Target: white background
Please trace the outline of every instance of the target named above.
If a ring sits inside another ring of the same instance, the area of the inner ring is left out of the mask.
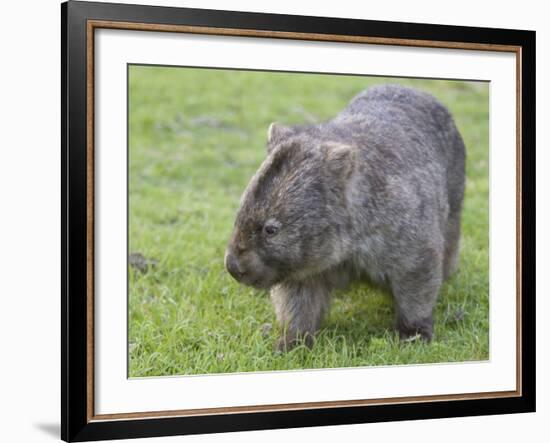
[[[0,144],[0,196],[1,200],[0,259],[2,309],[0,313],[1,352],[0,387],[1,440],[9,442],[56,441],[59,427],[59,357],[60,225],[59,82],[59,3],[55,0],[28,1],[5,4],[2,11],[0,106],[1,117]],[[550,188],[550,175],[544,171],[550,160],[547,147],[549,139],[544,123],[549,117],[550,88],[542,81],[549,77],[550,31],[543,2],[528,0],[520,2],[483,2],[467,0],[451,4],[435,1],[360,2],[349,0],[326,3],[286,1],[268,2],[207,0],[203,1],[153,1],[149,3],[211,8],[433,23],[528,29],[537,29],[537,114],[538,230],[537,234],[538,372],[538,413],[532,414],[360,425],[143,440],[148,441],[224,442],[321,441],[391,441],[455,442],[492,440],[502,442],[525,440],[535,442],[546,441],[550,416],[549,352],[550,326],[543,323],[543,313],[549,310],[548,292],[550,282],[545,275],[550,262],[543,249],[550,246],[550,235],[542,228],[550,222],[549,202],[543,191]]]

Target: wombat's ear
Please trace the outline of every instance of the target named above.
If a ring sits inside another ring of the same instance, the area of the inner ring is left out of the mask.
[[[353,146],[341,143],[333,142],[327,142],[322,145],[322,150],[324,153],[325,160],[328,171],[332,174],[343,179],[348,179],[355,167],[356,150]]]
[[[286,137],[292,134],[292,128],[284,126],[276,122],[272,122],[268,128],[267,137],[268,142],[267,149],[269,154],[275,145],[275,144],[282,140]]]

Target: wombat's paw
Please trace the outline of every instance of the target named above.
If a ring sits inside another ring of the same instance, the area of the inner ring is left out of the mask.
[[[418,333],[415,334],[415,335],[407,337],[405,336],[400,336],[400,338],[403,342],[408,343],[410,343],[418,341],[423,339],[422,335]]]
[[[303,344],[308,348],[311,349],[314,343],[314,337],[309,334],[304,335],[306,336],[298,337],[294,337],[282,336],[275,342],[274,347],[274,351],[280,353],[287,352],[300,345]]]
[[[290,350],[294,347],[293,341],[289,341],[284,337],[280,337],[274,344],[273,348],[274,352],[278,353],[282,353],[286,352]]]
[[[417,342],[422,341],[428,343],[432,341],[433,336],[433,332],[424,332],[424,333],[419,331],[411,333],[404,333],[400,331],[399,332],[401,342],[408,343]]]
[[[398,320],[397,325],[397,329],[399,333],[400,339],[404,342],[410,342],[423,341],[427,343],[431,342],[433,335],[433,322],[432,318],[428,318],[420,321],[415,322],[411,324],[407,324],[406,322]]]
[[[272,324],[270,323],[266,323],[262,325],[261,330],[262,337],[265,338],[269,337],[271,333],[272,329]]]

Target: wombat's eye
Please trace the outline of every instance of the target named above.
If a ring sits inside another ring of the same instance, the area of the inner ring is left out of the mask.
[[[263,228],[263,232],[268,236],[272,236],[276,234],[278,231],[278,227],[274,225],[268,224],[266,224]]]
[[[277,219],[272,217],[267,220],[264,224],[262,228],[262,232],[264,236],[269,237],[271,237],[277,234],[281,226],[281,224]]]

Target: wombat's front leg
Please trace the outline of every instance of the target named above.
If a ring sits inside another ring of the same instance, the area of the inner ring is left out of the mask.
[[[319,327],[323,317],[328,308],[330,299],[330,289],[319,283],[283,283],[272,288],[270,295],[282,332],[281,336],[276,345],[276,349],[282,351],[289,350],[302,340],[310,348],[313,344],[313,338]]]
[[[425,260],[413,269],[403,271],[392,282],[392,290],[395,302],[396,318],[396,327],[402,340],[414,339],[419,336],[426,341],[431,341],[433,334],[433,309],[435,305],[442,281],[442,266],[440,260]]]

